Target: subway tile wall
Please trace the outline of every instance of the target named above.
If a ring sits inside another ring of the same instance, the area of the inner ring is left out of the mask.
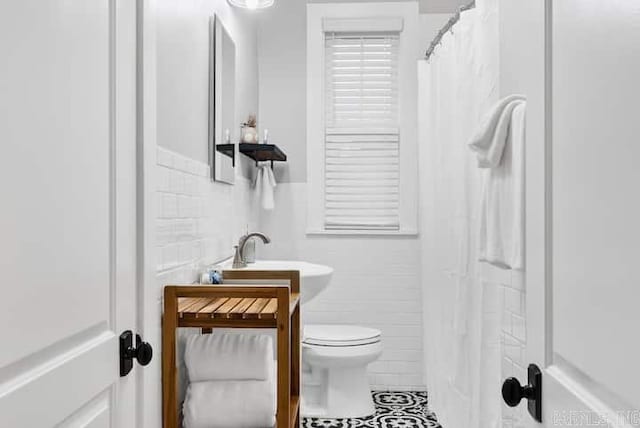
[[[423,390],[422,325],[419,243],[417,238],[410,237],[332,236],[306,236],[307,188],[306,183],[280,183],[276,189],[276,208],[270,212],[262,212],[260,218],[260,229],[272,237],[272,242],[265,246],[258,244],[258,257],[273,259],[296,259],[328,265],[334,267],[334,275],[330,284],[316,299],[304,306],[303,319],[304,323],[355,324],[381,329],[384,350],[380,359],[369,366],[370,381],[375,390]]]
[[[523,271],[512,271],[508,282],[502,283],[503,299],[502,326],[501,332],[502,358],[502,380],[512,376],[517,378],[522,382],[527,380],[526,342],[526,302],[525,275]],[[514,408],[503,405],[503,428],[523,428],[527,426],[528,417],[525,405]]]
[[[248,227],[252,230],[256,224],[253,192],[250,191],[250,182],[246,178],[236,177],[235,185],[211,182],[208,164],[206,164],[183,156],[158,146],[157,159],[157,210],[156,229],[157,251],[157,276],[159,288],[166,284],[189,284],[197,281],[203,266],[214,263],[233,255],[233,246]]]

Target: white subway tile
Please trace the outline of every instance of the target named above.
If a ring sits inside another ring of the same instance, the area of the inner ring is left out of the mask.
[[[162,262],[165,269],[172,268],[178,264],[178,245],[173,244],[162,247]]]
[[[168,219],[158,219],[156,222],[156,244],[160,246],[168,244],[174,241],[173,225],[173,221]]]
[[[522,316],[512,315],[511,320],[512,318],[512,333],[515,338],[523,342],[527,341],[526,340],[526,329],[525,320]]]
[[[178,213],[178,208],[177,197],[172,194],[162,194],[162,218],[173,218],[177,217]]]
[[[169,168],[173,168],[173,157],[172,153],[158,146],[157,151],[157,164],[160,165],[165,166]]]
[[[507,287],[504,287],[504,296],[505,308],[509,311],[513,312],[514,314],[521,315],[523,314],[522,301],[522,294],[519,290]]]
[[[192,217],[192,207],[193,205],[191,196],[178,195],[178,217],[183,218],[187,218]]]

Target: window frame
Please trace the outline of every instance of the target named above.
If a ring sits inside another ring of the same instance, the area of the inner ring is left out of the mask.
[[[400,2],[396,3],[351,3],[347,4],[325,3],[311,3],[307,5],[307,210],[307,235],[373,235],[414,236],[418,234],[417,217],[418,213],[417,126],[417,61],[420,57],[418,22],[419,10],[416,2]],[[403,24],[399,36],[398,81],[399,130],[400,142],[399,230],[326,229],[324,207],[325,183],[325,33],[323,22],[327,20],[342,20],[341,25],[345,31],[380,31],[380,26],[397,24],[399,18]]]

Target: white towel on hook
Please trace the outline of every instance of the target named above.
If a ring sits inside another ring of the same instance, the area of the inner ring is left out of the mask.
[[[522,96],[514,95],[501,100],[492,111],[490,116],[485,120],[481,129],[469,145],[477,154],[479,168],[488,168],[481,197],[479,242],[479,260],[504,269],[524,269],[524,154],[526,102]]]
[[[469,147],[476,152],[479,168],[493,168],[499,165],[507,138],[507,134],[509,130],[513,111],[516,106],[525,101],[525,97],[521,95],[510,95],[499,101],[492,109],[483,121],[478,131],[469,144]]]
[[[268,163],[259,165],[256,177],[255,187],[258,192],[260,192],[260,201],[261,205],[264,210],[273,210],[275,205],[274,198],[274,190],[277,184],[272,169]]]

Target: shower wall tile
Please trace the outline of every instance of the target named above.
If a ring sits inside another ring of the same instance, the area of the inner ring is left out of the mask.
[[[512,271],[510,280],[503,283],[504,303],[502,318],[502,373],[504,378],[513,376],[522,379],[527,379],[526,368],[528,364],[526,360],[526,296],[524,275],[523,271]],[[525,407],[510,408],[503,404],[503,427],[524,427],[527,419]]]

